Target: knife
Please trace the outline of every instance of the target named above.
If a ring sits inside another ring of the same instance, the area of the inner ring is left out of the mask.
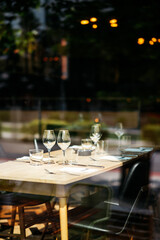
[[[83,166],[87,167],[88,166],[93,167],[97,167],[104,168],[104,166],[97,165],[93,165],[89,164],[91,165],[80,164],[76,163],[72,163],[72,165],[81,166]]]

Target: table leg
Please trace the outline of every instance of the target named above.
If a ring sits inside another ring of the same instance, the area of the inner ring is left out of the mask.
[[[67,211],[67,199],[63,197],[62,199],[60,196],[59,201],[59,209],[60,219],[61,235],[61,240],[68,240],[68,226]]]

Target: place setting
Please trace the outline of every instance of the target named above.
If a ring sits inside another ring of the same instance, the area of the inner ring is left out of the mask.
[[[101,139],[102,135],[101,128],[101,124],[93,124],[91,127],[90,133],[88,138],[81,138],[81,145],[71,145],[71,137],[68,129],[63,129],[58,131],[57,138],[54,130],[44,130],[42,141],[43,144],[46,148],[48,153],[44,153],[44,150],[39,148],[36,140],[34,138],[34,149],[29,149],[29,156],[24,156],[15,160],[28,163],[32,166],[41,166],[46,174],[56,175],[57,174],[65,174],[79,176],[85,174],[93,173],[99,169],[102,169],[106,167],[108,162],[122,162],[130,160],[134,157],[134,158],[138,157],[138,151],[144,153],[151,150],[151,148],[146,148],[142,147],[136,148],[132,147],[131,142],[131,137],[125,134],[121,124],[118,125],[119,127],[115,129],[115,135],[117,135],[118,139],[107,139],[105,140]],[[61,154],[59,150],[50,152],[55,144],[57,144],[61,151]]]

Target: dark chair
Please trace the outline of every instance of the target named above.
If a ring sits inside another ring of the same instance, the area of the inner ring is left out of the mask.
[[[106,200],[105,202],[107,209],[110,209],[110,214],[106,216],[98,216],[102,213],[95,213],[93,219],[93,216],[89,216],[82,221],[78,221],[74,224],[71,222],[69,222],[70,226],[72,225],[72,229],[80,230],[79,234],[86,229],[86,239],[92,239],[92,232],[95,240],[95,236],[108,236],[114,239],[135,239],[139,240],[141,239],[145,240],[152,239],[152,212],[147,208],[148,192],[148,180],[147,173],[148,169],[143,161],[137,163],[132,166],[127,175],[124,181],[117,198],[110,201]]]
[[[10,206],[11,208],[11,215],[10,224],[6,226],[6,225],[1,224],[0,235],[2,237],[10,237],[11,240],[13,236],[21,239],[22,240],[26,239],[26,234],[25,229],[32,226],[33,225],[41,223],[44,223],[45,227],[45,229],[48,224],[48,216],[53,214],[53,210],[50,201],[51,201],[51,197],[43,196],[37,196],[30,194],[13,193],[9,192],[2,192],[0,195],[0,206]],[[46,212],[42,214],[35,214],[33,215],[29,213],[27,215],[25,212],[25,208],[38,206],[42,204],[45,204],[46,208]],[[16,220],[16,214],[18,213],[19,224],[20,228],[20,233],[14,233],[14,228]],[[45,238],[44,237],[44,233],[42,231],[42,235],[41,239]]]

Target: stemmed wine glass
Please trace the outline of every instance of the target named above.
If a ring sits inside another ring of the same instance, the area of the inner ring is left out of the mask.
[[[91,140],[95,143],[94,144],[96,147],[97,149],[97,144],[100,139],[102,135],[101,130],[101,125],[99,124],[95,124],[91,126],[90,136]]]
[[[71,143],[71,140],[70,135],[68,130],[59,130],[59,131],[57,139],[58,146],[60,147],[63,153],[63,164],[68,164],[67,159],[66,161],[65,152],[67,148],[68,148]]]
[[[121,136],[125,134],[124,133],[123,124],[120,122],[118,122],[115,127],[115,134],[117,135],[118,139],[118,146],[120,150],[121,142]]]
[[[54,145],[55,145],[56,141],[56,137],[54,131],[55,130],[44,130],[43,137],[43,143],[45,147],[46,147],[48,151],[49,159],[51,158],[50,153],[51,150]]]

